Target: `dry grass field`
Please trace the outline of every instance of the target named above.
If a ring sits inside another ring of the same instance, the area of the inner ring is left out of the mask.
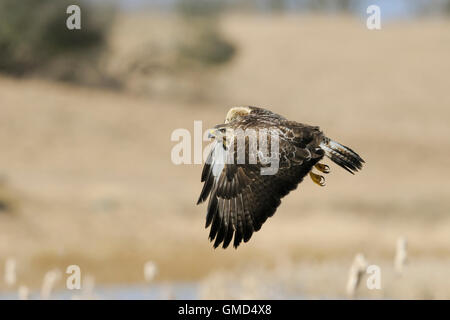
[[[383,290],[374,292],[362,290],[361,296],[380,298],[450,298],[450,125],[450,32],[450,21],[438,20],[408,21],[386,24],[381,31],[368,31],[363,21],[346,17],[276,16],[231,15],[221,21],[225,34],[237,47],[237,56],[227,65],[213,70],[206,80],[192,73],[189,83],[197,83],[207,98],[196,101],[134,94],[129,91],[112,91],[79,87],[33,79],[0,78],[0,201],[11,208],[0,211],[0,275],[5,257],[14,257],[17,261],[18,283],[39,288],[44,272],[55,267],[64,270],[70,264],[79,264],[84,274],[93,275],[98,283],[130,283],[143,281],[142,267],[145,261],[152,260],[160,267],[156,281],[201,281],[203,297],[269,297],[273,287],[280,284],[284,296],[323,297],[343,297],[349,267],[355,254],[361,251],[371,263],[381,266]],[[325,188],[320,188],[307,179],[283,201],[277,212],[249,242],[238,249],[213,250],[203,226],[206,207],[195,205],[200,189],[200,165],[174,165],[171,161],[171,132],[178,127],[193,130],[193,120],[203,120],[204,129],[222,122],[229,107],[244,104],[264,106],[291,119],[320,126],[328,136],[356,150],[367,161],[363,172],[352,176],[333,164]],[[122,55],[133,43],[139,45],[143,28],[154,31],[159,19],[141,16],[119,18],[112,40],[113,54]],[[400,235],[408,239],[409,263],[401,279],[392,274],[395,244]],[[235,295],[227,286],[232,281],[248,288]],[[0,289],[7,287],[0,280]]]

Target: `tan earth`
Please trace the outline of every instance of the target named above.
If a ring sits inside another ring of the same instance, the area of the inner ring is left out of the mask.
[[[381,265],[384,289],[376,292],[364,292],[366,296],[408,298],[450,298],[450,125],[450,32],[450,21],[430,20],[386,23],[380,31],[368,31],[364,21],[342,17],[272,16],[232,16],[224,17],[222,25],[227,37],[237,45],[237,55],[228,65],[217,69],[212,83],[199,82],[209,98],[199,102],[141,96],[129,93],[79,87],[31,79],[0,78],[0,169],[1,179],[0,200],[12,205],[10,210],[0,211],[0,275],[7,257],[17,259],[18,283],[38,288],[46,271],[57,267],[63,271],[70,264],[79,264],[83,273],[93,275],[98,283],[120,283],[143,282],[143,264],[150,259],[158,265],[157,281],[201,280],[205,287],[204,297],[227,297],[207,288],[230,280],[241,281],[256,277],[252,269],[257,268],[262,279],[298,283],[306,296],[340,296],[344,294],[348,270],[355,253],[363,253],[370,263]],[[244,104],[264,106],[293,120],[320,126],[328,136],[356,150],[367,161],[363,171],[353,176],[332,164],[326,187],[320,188],[307,179],[283,201],[277,212],[249,242],[238,249],[213,249],[204,226],[205,205],[195,206],[201,188],[200,179],[201,165],[173,165],[170,151],[176,143],[170,139],[174,129],[185,128],[193,132],[194,120],[203,120],[203,130],[223,121],[229,107]],[[124,17],[117,22],[128,26],[127,32],[117,32],[113,38],[117,47],[126,46],[140,34],[128,30],[156,27],[155,19]],[[400,235],[408,240],[408,264],[401,280],[395,280],[392,269],[396,242]]]

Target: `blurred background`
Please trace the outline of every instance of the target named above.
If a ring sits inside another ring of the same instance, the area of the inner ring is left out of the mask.
[[[450,72],[450,1],[256,0],[86,1],[0,0],[0,267],[0,299],[31,298],[236,298],[450,298],[450,126],[449,76]],[[283,201],[277,212],[249,242],[237,249],[213,249],[204,226],[206,205],[195,206],[201,187],[201,165],[174,165],[171,160],[171,133],[179,127],[193,131],[194,120],[202,120],[204,130],[223,121],[230,106],[258,105],[297,121],[319,126],[330,137],[356,150],[367,161],[363,171],[354,176],[333,165],[325,188],[320,188],[307,179]],[[376,264],[381,268],[381,290],[368,290],[358,265]],[[65,289],[68,265],[79,265],[84,289],[72,291]],[[381,30],[366,29],[366,8],[373,3],[381,8]],[[66,26],[68,4],[81,6],[81,30],[69,31]],[[354,276],[361,278],[359,287],[350,283]]]

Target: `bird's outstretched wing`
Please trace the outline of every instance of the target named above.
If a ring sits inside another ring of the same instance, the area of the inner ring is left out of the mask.
[[[235,162],[231,164],[223,164],[223,158],[229,150],[225,150],[221,143],[216,142],[203,169],[201,179],[204,184],[197,204],[203,202],[209,197],[206,220],[206,228],[211,226],[209,237],[216,249],[221,243],[223,248],[227,248],[234,237],[233,247],[237,248],[242,241],[247,242],[255,231],[259,230],[268,217],[272,216],[281,202],[281,198],[285,196],[299,184],[310,170],[324,155],[323,150],[318,147],[322,138],[322,134],[317,127],[304,126],[297,124],[293,127],[286,126],[282,129],[279,141],[279,168],[276,174],[270,175],[260,175],[263,164],[259,161],[255,164],[239,164]]]

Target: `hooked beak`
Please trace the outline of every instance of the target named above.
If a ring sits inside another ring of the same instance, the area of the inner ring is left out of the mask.
[[[210,129],[208,133],[208,138],[211,139],[215,139],[217,133],[217,129]]]
[[[223,139],[224,138],[226,134],[221,131],[220,128],[214,128],[210,129],[208,134],[208,138],[221,139]]]
[[[221,131],[221,130],[217,128],[212,128],[214,129],[210,129],[208,133],[208,138],[212,139],[211,138],[216,140],[217,141],[222,143],[224,148],[227,149],[226,136],[226,134]]]

